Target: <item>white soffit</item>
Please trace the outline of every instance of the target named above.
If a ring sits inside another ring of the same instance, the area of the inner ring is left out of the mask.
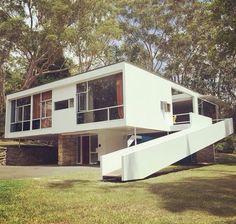
[[[182,93],[184,94],[180,94],[174,95],[172,97],[172,102],[176,102],[187,101],[192,100],[192,96],[191,96],[188,94]]]

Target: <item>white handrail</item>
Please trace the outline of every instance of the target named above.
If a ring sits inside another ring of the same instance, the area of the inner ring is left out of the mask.
[[[122,156],[122,173],[121,177],[123,182],[124,181],[142,179],[168,166],[173,163],[190,155],[228,136],[233,133],[233,124],[232,119],[227,119],[217,123],[218,124],[210,124],[211,119],[200,115],[194,115],[190,117],[196,117],[196,120],[192,123],[198,123],[185,130],[169,135],[163,137],[158,139],[151,140],[150,142],[141,144],[133,147],[130,151]]]
[[[189,114],[193,112],[188,112],[190,113],[183,113],[177,114],[173,114],[173,116],[178,116],[187,115],[191,115]]]
[[[89,110],[84,110],[76,113],[79,113],[77,114],[82,113],[90,112],[104,110],[109,110],[115,108],[123,107],[123,105],[117,105],[115,106],[107,107],[95,109]]]

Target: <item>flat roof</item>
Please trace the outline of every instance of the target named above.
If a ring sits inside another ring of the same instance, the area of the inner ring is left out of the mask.
[[[62,79],[45,84],[30,88],[23,90],[18,91],[7,95],[7,98],[14,98],[14,95],[23,92],[21,93],[26,92],[27,95],[31,93],[27,93],[28,91],[33,90],[38,91],[42,91],[58,87],[69,84],[71,80],[72,83],[78,81],[78,76],[82,77],[81,78],[86,80],[85,76],[83,77],[80,76],[89,73],[93,73],[93,72],[101,69],[102,71],[104,68],[108,68],[117,65],[117,66],[120,64],[129,64],[145,71],[151,74],[159,77],[173,83],[174,84],[191,91],[191,92],[196,93],[203,97],[203,95],[186,87],[167,78],[154,72],[144,68],[140,66],[130,62],[126,61],[121,61],[119,62],[118,62],[103,66],[95,68],[85,72],[78,73],[69,77],[62,78]],[[210,101],[216,102],[217,97],[214,97],[214,101],[213,100],[213,96],[210,97],[208,94],[208,100]]]

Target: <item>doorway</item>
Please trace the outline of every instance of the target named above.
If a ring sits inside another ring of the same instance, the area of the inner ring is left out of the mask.
[[[78,137],[78,141],[77,160],[78,164],[85,165],[90,165],[97,164],[98,162],[98,155],[97,151],[98,143],[98,136],[96,135],[83,135]]]

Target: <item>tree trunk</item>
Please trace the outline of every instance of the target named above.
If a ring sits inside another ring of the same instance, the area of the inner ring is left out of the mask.
[[[0,67],[0,114],[3,114],[5,110],[5,73],[1,66]]]

